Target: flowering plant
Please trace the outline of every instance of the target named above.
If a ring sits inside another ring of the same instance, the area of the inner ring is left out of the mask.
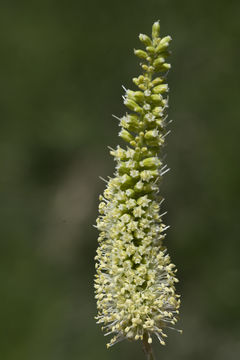
[[[178,280],[175,276],[176,268],[171,262],[164,243],[167,228],[162,221],[160,210],[163,199],[159,192],[159,185],[163,176],[168,170],[164,164],[162,150],[164,146],[166,135],[170,132],[166,129],[168,124],[166,112],[168,105],[166,76],[170,67],[166,60],[170,53],[168,49],[171,36],[160,38],[160,22],[154,22],[152,29],[152,38],[146,35],[140,34],[139,39],[145,46],[146,50],[134,50],[135,55],[142,59],[141,67],[144,73],[132,80],[139,89],[135,91],[125,89],[124,103],[131,112],[118,119],[121,129],[118,135],[129,144],[124,148],[118,146],[110,151],[116,162],[116,171],[113,178],[109,178],[104,194],[100,196],[99,215],[97,222],[97,227],[100,233],[98,240],[99,244],[96,257],[96,267],[95,288],[98,312],[96,319],[103,325],[106,335],[113,334],[113,339],[107,344],[108,348],[123,339],[142,340],[145,345],[146,352],[151,353],[150,347],[153,333],[158,338],[161,344],[165,344],[165,328],[171,328],[177,321],[180,300],[175,291],[175,284]]]

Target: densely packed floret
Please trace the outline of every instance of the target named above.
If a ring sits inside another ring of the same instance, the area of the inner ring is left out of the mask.
[[[131,112],[119,119],[121,129],[119,136],[129,144],[126,148],[118,147],[110,151],[116,162],[116,171],[113,177],[109,179],[104,194],[100,196],[99,215],[97,222],[97,227],[100,233],[98,240],[99,244],[96,257],[96,268],[95,289],[98,312],[97,319],[102,325],[106,335],[114,334],[108,346],[110,346],[125,338],[133,340],[141,340],[147,336],[149,345],[152,341],[152,337],[154,333],[164,346],[165,328],[170,328],[176,323],[180,304],[179,295],[175,294],[176,270],[172,263],[163,242],[168,227],[162,223],[161,204],[163,199],[159,194],[159,185],[163,175],[169,169],[164,165],[162,151],[167,133],[167,121],[166,110],[168,106],[166,75],[171,65],[165,61],[169,55],[168,48],[171,36],[159,38],[160,28],[159,22],[154,22],[152,30],[152,39],[146,35],[140,34],[139,39],[145,46],[146,50],[134,50],[135,54],[142,59],[141,66],[144,74],[132,79],[134,83],[139,89],[135,91],[125,89],[124,103]]]

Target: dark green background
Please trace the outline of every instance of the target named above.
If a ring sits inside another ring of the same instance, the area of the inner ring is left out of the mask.
[[[77,360],[144,359],[140,343],[123,342],[106,351],[106,340],[93,319],[96,312],[93,291],[94,257],[97,244],[97,231],[92,226],[97,215],[98,195],[105,188],[98,176],[106,177],[113,173],[114,165],[106,146],[115,146],[119,143],[117,122],[111,117],[112,112],[120,117],[125,111],[121,97],[123,93],[121,86],[132,87],[130,79],[141,71],[132,49],[139,46],[138,33],[151,33],[151,24],[160,18],[162,35],[172,35],[172,69],[169,75],[170,95],[169,116],[173,118],[172,133],[168,139],[167,160],[172,171],[166,176],[161,190],[166,199],[164,207],[168,214],[165,221],[172,226],[167,238],[169,252],[178,269],[179,282],[178,292],[182,294],[181,321],[178,326],[184,330],[183,336],[171,331],[166,348],[154,342],[156,358],[167,360],[209,359],[214,360],[237,360],[240,356],[240,346],[239,187],[239,139],[240,135],[239,102],[239,17],[240,7],[238,1],[149,0],[143,1],[73,1],[20,1],[2,0],[0,4],[0,104],[1,128],[0,132],[1,208],[1,254],[0,359],[5,360]]]

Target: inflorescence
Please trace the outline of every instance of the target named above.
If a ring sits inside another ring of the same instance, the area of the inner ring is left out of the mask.
[[[140,33],[139,38],[147,50],[134,50],[135,55],[142,59],[141,65],[143,74],[133,79],[133,83],[138,87],[137,91],[125,90],[124,103],[131,112],[119,119],[121,129],[119,136],[129,144],[126,148],[118,147],[109,151],[116,162],[116,171],[113,178],[109,178],[104,194],[100,196],[99,215],[97,222],[97,227],[100,233],[98,240],[99,244],[96,257],[96,267],[95,290],[97,302],[98,314],[96,318],[107,335],[113,335],[108,347],[124,339],[137,340],[142,340],[147,337],[150,345],[152,341],[152,334],[156,335],[161,344],[165,344],[165,328],[171,328],[177,321],[180,303],[179,295],[175,294],[176,272],[175,266],[171,261],[163,242],[168,226],[163,225],[160,209],[163,199],[159,194],[159,185],[163,175],[168,169],[163,163],[162,150],[164,146],[168,123],[166,112],[168,105],[166,76],[170,68],[170,64],[165,61],[169,55],[168,49],[171,36],[159,38],[160,28],[159,22],[154,22],[152,29],[152,38]]]

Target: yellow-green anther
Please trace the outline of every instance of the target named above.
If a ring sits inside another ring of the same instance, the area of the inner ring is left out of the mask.
[[[152,45],[152,41],[149,36],[148,36],[144,34],[139,34],[139,39],[143,44],[147,46],[151,46]]]
[[[134,54],[140,58],[146,59],[148,55],[147,54],[145,51],[139,49],[135,50],[137,49],[134,49]]]
[[[161,156],[165,140],[166,128],[166,112],[168,101],[166,95],[168,88],[166,81],[166,74],[171,65],[165,63],[166,50],[171,37],[159,38],[160,27],[159,22],[154,22],[152,29],[152,39],[146,35],[140,34],[139,39],[146,46],[146,50],[134,50],[135,54],[146,61],[142,64],[143,74],[133,79],[134,84],[138,86],[138,91],[126,90],[123,102],[130,111],[120,118],[119,124],[121,128],[119,135],[129,145],[124,148],[118,146],[114,149],[110,149],[110,153],[116,162],[116,169],[113,177],[109,179],[106,188],[100,197],[99,214],[96,224],[99,231],[98,246],[96,257],[96,267],[95,290],[98,313],[96,318],[98,323],[102,325],[102,329],[113,336],[107,346],[107,348],[124,339],[137,340],[147,340],[150,345],[154,334],[164,346],[165,329],[176,324],[180,302],[179,297],[175,291],[175,284],[178,280],[175,275],[176,270],[168,254],[164,243],[166,227],[163,223],[159,189],[160,182],[166,169]],[[157,72],[162,72],[158,77]]]

